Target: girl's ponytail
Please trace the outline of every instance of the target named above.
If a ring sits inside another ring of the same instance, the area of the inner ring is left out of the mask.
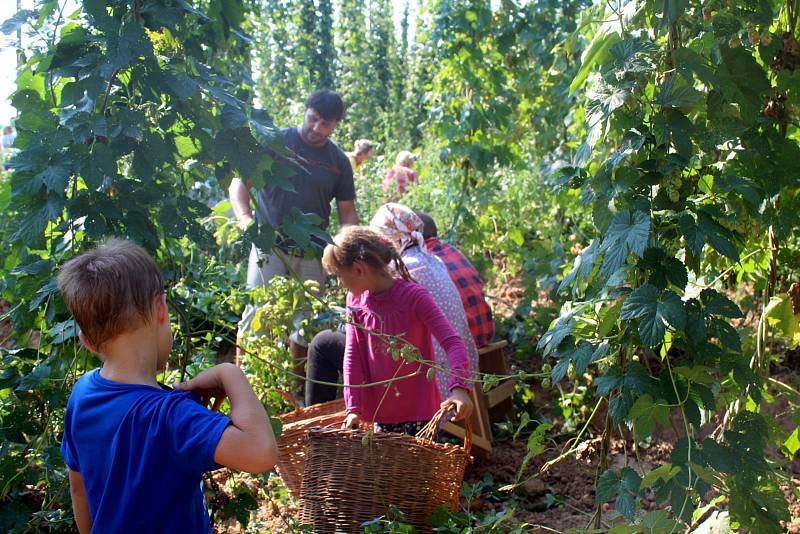
[[[391,250],[391,258],[394,263],[395,269],[405,281],[414,281],[411,275],[403,261],[400,255],[394,247],[389,243],[387,243]]]

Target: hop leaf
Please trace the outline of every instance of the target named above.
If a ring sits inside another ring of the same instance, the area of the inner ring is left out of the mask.
[[[642,342],[649,346],[653,346],[661,342],[664,336],[666,323],[678,329],[683,329],[686,321],[686,313],[679,296],[670,290],[659,294],[658,288],[650,284],[644,284],[630,295],[623,304],[620,314],[620,319],[625,320],[640,319],[639,331]]]

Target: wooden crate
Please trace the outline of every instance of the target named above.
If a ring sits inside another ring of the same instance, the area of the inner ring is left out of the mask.
[[[511,398],[515,388],[515,381],[507,379],[502,381],[490,390],[485,393],[481,384],[475,384],[472,390],[471,397],[475,408],[471,417],[472,431],[473,454],[480,456],[486,456],[492,451],[492,436],[490,415],[500,416],[513,414],[513,403]],[[501,340],[479,349],[479,372],[498,375],[507,375],[508,371],[504,349],[508,345],[507,341]],[[460,438],[464,437],[465,431],[463,425],[456,422],[448,422],[443,429],[450,434]]]

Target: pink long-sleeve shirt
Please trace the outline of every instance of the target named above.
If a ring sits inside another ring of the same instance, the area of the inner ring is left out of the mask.
[[[461,387],[467,389],[467,353],[464,344],[435,303],[426,289],[416,283],[398,279],[391,288],[379,294],[371,294],[368,290],[358,297],[348,294],[347,305],[352,322],[346,325],[346,345],[343,369],[345,387],[344,396],[348,413],[358,413],[363,420],[387,424],[429,420],[438,409],[441,398],[434,380],[427,380],[428,366],[420,366],[419,362],[406,362],[402,357],[394,361],[388,350],[386,337],[371,335],[370,331],[398,336],[415,347],[423,360],[434,361],[432,334],[445,351],[451,371],[448,381],[448,388]],[[358,388],[351,385],[368,384],[396,377],[404,377],[388,384]]]

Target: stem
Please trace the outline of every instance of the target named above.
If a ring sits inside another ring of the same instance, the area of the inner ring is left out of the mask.
[[[108,100],[112,85],[116,77],[119,72],[119,69],[117,69],[112,72],[111,78],[110,76],[105,93],[103,103],[100,112],[101,115],[103,115],[106,109]]]
[[[54,25],[52,35],[47,49],[52,49],[55,44],[56,37],[58,33],[58,27],[61,21],[63,14],[63,10],[67,3],[59,4],[58,14]],[[53,88],[53,76],[52,72],[48,72],[46,79],[47,88],[51,98],[53,107],[57,106],[55,95]],[[21,33],[19,37],[20,48],[21,50]]]
[[[687,448],[687,492],[679,512],[677,513],[678,517],[682,517],[689,498],[689,494],[688,490],[691,489],[692,485],[691,455],[692,451],[691,446],[691,438],[690,429],[683,405],[685,401],[680,401],[680,397],[678,393],[671,365],[669,358],[665,358],[670,379],[676,397],[679,401],[680,405],[680,410],[686,434],[686,438],[688,443]],[[672,533],[677,526],[677,522],[671,531]]]
[[[608,469],[608,455],[611,435],[613,427],[611,418],[610,409],[606,413],[605,425],[601,439],[600,454],[600,460],[596,474],[595,487],[602,473]],[[594,529],[600,529],[602,525],[602,507],[604,503],[598,503],[594,517]]]

